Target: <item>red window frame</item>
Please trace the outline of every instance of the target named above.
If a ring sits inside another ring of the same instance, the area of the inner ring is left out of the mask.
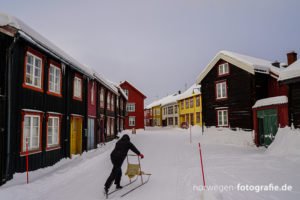
[[[215,81],[215,100],[218,101],[227,100],[228,98],[228,89],[227,84],[228,86],[227,81],[228,80],[221,80],[219,81]],[[217,86],[217,84],[222,83],[223,83],[225,82],[226,93],[226,97],[218,98],[218,94],[217,96],[218,93]]]
[[[58,63],[52,60],[49,61],[48,77],[48,89],[47,94],[52,95],[58,97],[62,97],[62,69],[61,64]],[[50,68],[51,66],[49,65],[52,65],[60,69],[61,70],[60,79],[60,94],[50,91]]]
[[[23,82],[22,87],[25,88],[33,90],[39,92],[44,92],[43,86],[44,78],[44,58],[45,58],[43,54],[29,47],[28,46],[24,56],[24,61]],[[28,52],[41,59],[41,88],[35,87],[27,84],[26,81],[26,72],[27,58],[27,54]]]
[[[218,109],[217,108],[216,113],[217,127],[224,127],[228,128],[229,126],[229,110],[227,109]],[[221,111],[227,111],[227,125],[225,126],[219,126],[219,120],[218,116],[219,118],[218,112]]]
[[[80,75],[76,73],[74,76],[73,81],[73,99],[75,100],[82,101],[82,98],[83,94],[82,96],[83,90],[83,77]],[[81,92],[80,97],[76,97],[75,94],[75,77],[81,79]]]
[[[21,113],[22,117],[21,124],[21,136],[20,151],[20,155],[23,156],[27,154],[26,149],[24,152],[23,150],[23,146],[24,128],[24,124],[25,116],[28,115],[34,116],[38,116],[40,117],[39,121],[40,119],[39,126],[40,124],[39,131],[39,148],[37,149],[32,150],[28,150],[29,155],[30,154],[34,154],[42,152],[42,127],[43,115],[45,115],[41,112],[29,111],[22,111]]]
[[[100,108],[104,108],[105,106],[105,92],[102,86],[99,90],[100,90],[99,99]],[[101,100],[101,96],[103,96],[103,100]]]
[[[226,76],[230,74],[230,66],[228,62],[222,62],[224,63],[220,63],[217,67],[218,77],[221,77]],[[223,74],[220,74],[220,66],[225,64],[226,64],[227,64],[228,68],[228,72]]]
[[[48,113],[46,116],[46,150],[53,150],[60,149],[61,147],[61,142],[60,138],[61,134],[62,116],[62,114],[53,114]],[[58,144],[56,145],[50,146],[49,148],[48,143],[48,126],[49,118],[51,117],[57,117],[59,118],[59,122],[58,137]]]

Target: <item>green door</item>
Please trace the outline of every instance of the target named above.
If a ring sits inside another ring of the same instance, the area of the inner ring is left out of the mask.
[[[258,123],[259,127],[259,137],[260,145],[262,145],[267,146],[271,144],[274,139],[278,129],[277,114],[277,110],[275,109],[269,109],[267,110],[261,110],[257,112]]]

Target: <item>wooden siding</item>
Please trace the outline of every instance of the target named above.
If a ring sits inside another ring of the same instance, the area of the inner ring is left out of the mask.
[[[217,126],[216,108],[221,107],[228,107],[229,116],[229,127],[234,128],[252,129],[252,106],[255,102],[254,79],[253,75],[233,65],[229,64],[230,70],[230,74],[226,76],[218,77],[218,65],[225,62],[220,60],[201,82],[202,92],[202,100],[203,116],[203,120],[206,126]],[[224,100],[216,100],[215,87],[215,81],[226,80],[227,82],[227,92],[228,98]]]
[[[299,82],[291,83],[289,86],[290,90],[289,101],[289,106],[290,120],[290,124],[293,123],[296,128],[300,128],[300,80]]]

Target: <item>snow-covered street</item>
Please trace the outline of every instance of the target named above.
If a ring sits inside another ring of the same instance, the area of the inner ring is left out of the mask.
[[[135,136],[126,131],[122,133],[128,133],[132,141],[145,156],[142,162],[143,171],[152,173],[150,180],[147,184],[129,194],[121,199],[140,200],[160,200],[215,199],[237,199],[241,200],[252,199],[279,199],[300,199],[300,176],[299,172],[300,160],[300,155],[275,155],[269,152],[264,148],[258,148],[253,145],[251,133],[236,131],[210,129],[205,131],[203,137],[199,128],[192,128],[192,145],[189,136],[190,130],[174,128],[148,128],[144,130],[138,130]],[[103,195],[103,185],[112,168],[109,156],[114,146],[115,140],[102,147],[71,159],[64,159],[52,167],[30,172],[30,184],[26,185],[26,173],[16,174],[12,180],[0,188],[0,199],[23,200],[64,200],[68,199],[77,200],[85,199],[90,200],[96,200],[105,199]],[[207,187],[217,187],[221,190],[228,186],[228,191],[211,191],[201,192],[202,180],[198,144],[199,140],[201,142],[205,175]],[[252,187],[269,186],[271,185],[278,186],[292,186],[292,191],[245,191],[247,185]],[[113,194],[109,199],[117,199],[133,185]],[[121,184],[126,184],[128,180],[124,175]],[[123,165],[123,174],[126,170],[126,161]],[[134,158],[130,160],[135,163]]]

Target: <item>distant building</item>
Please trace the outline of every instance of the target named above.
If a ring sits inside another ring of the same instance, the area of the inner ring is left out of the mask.
[[[147,97],[135,87],[133,85],[126,81],[125,81],[120,84],[120,86],[128,97],[128,101],[126,107],[127,115],[125,119],[124,129],[128,129],[133,129],[131,128],[140,129],[144,129],[144,99]]]
[[[196,125],[201,126],[202,124],[202,109],[201,98],[200,85],[193,84],[189,89],[188,89],[180,95],[178,99],[179,115],[179,126],[183,128],[185,128],[191,125]]]

